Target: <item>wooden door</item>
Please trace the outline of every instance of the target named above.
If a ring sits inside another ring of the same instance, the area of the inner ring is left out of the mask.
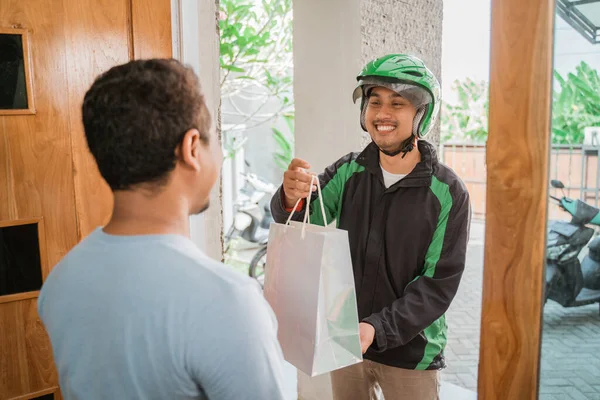
[[[86,146],[81,120],[80,109],[84,93],[98,74],[112,66],[134,58],[171,57],[171,17],[169,0],[2,0],[0,7],[0,32],[22,32],[28,43],[26,54],[30,63],[27,87],[32,100],[27,110],[0,111],[0,235],[0,242],[7,250],[0,254],[0,262],[5,261],[1,270],[5,277],[41,275],[42,281],[51,269],[79,240],[108,219],[112,203],[111,193],[101,178]],[[58,380],[48,339],[36,311],[39,286],[30,278],[22,291],[17,284],[1,286],[0,297],[0,399],[28,399],[54,393],[58,399]],[[38,244],[38,263],[24,261],[18,256],[34,249]],[[21,235],[32,235],[31,249],[15,244],[25,242],[13,239]],[[21,269],[17,274],[8,268],[16,266]]]

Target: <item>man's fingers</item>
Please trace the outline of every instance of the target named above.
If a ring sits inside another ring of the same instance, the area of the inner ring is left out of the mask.
[[[362,340],[361,341],[361,348],[362,354],[366,353],[367,349],[368,349],[369,345],[366,341]]]
[[[313,178],[314,175],[301,171],[302,170],[292,171],[289,170],[284,173],[284,180],[290,181],[294,181],[303,183],[307,185],[307,189]]]
[[[289,170],[284,173],[284,179],[288,179],[294,181],[298,181],[307,183],[311,183],[310,182],[313,176],[301,170]]]
[[[304,196],[308,195],[312,192],[316,192],[317,188],[316,184],[313,183],[312,186],[308,183],[306,183],[294,180],[286,180],[283,185],[286,193],[291,195],[292,191],[300,193]]]
[[[304,160],[295,157],[291,162],[288,168],[284,173],[283,189],[286,196],[287,201],[293,202],[301,198],[306,198],[310,196],[312,191],[316,191],[316,184],[311,186],[311,182],[313,179],[313,175],[307,172],[311,167],[309,163]]]
[[[313,183],[311,188],[311,185],[312,184],[290,179],[285,181],[284,187],[286,190],[290,189],[297,190],[304,193],[314,192],[317,189],[316,184]]]
[[[312,190],[310,183],[306,183],[299,181],[295,181],[295,188],[302,191],[306,191],[307,192],[316,190],[316,185],[314,184],[312,184]]]
[[[294,158],[291,162],[288,169],[290,170],[294,170],[300,168],[307,169],[307,170],[311,168],[310,164],[304,160],[299,158]]]
[[[304,198],[308,197],[310,194],[310,192],[303,190],[296,189],[295,187],[284,187],[285,192],[288,197],[293,199]]]
[[[284,172],[284,190],[288,198],[291,199],[306,198],[317,189],[316,184],[311,185],[314,175],[307,172],[310,166],[306,161],[296,158],[290,164],[288,170]]]

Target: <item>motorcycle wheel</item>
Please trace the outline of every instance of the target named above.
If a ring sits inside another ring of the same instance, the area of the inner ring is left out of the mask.
[[[264,279],[266,260],[267,247],[265,246],[260,249],[257,252],[253,257],[250,263],[249,270],[249,276],[255,279],[260,283],[261,287],[265,286],[264,285]]]

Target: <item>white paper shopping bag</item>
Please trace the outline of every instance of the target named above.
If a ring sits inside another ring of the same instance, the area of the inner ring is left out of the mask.
[[[309,202],[303,223],[291,221],[291,215],[286,224],[273,223],[270,228],[265,276],[264,294],[274,311],[278,320],[278,337],[286,360],[309,376],[314,376],[361,362],[362,355],[359,337],[359,326],[352,266],[347,231],[309,224]],[[324,222],[326,217],[318,179],[315,178]]]

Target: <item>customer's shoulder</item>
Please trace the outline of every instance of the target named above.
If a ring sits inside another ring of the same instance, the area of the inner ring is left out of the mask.
[[[113,274],[118,271],[129,271],[120,279],[133,278],[143,273],[146,277],[144,283],[152,287],[160,286],[181,292],[194,294],[231,292],[258,283],[229,266],[208,257],[191,239],[177,235],[149,235],[134,237],[112,237],[101,232],[94,232],[72,249],[55,268],[62,275],[69,276],[83,274],[87,271],[95,275]]]
[[[249,298],[253,298],[260,293],[260,287],[257,281],[237,270],[232,265],[227,265],[208,256],[192,243],[189,242],[187,248],[171,247],[167,250],[173,252],[170,260],[171,268],[178,287],[194,296],[201,301],[224,302],[230,303],[235,302],[247,302]]]
[[[223,285],[231,291],[239,291],[244,292],[248,290],[254,291],[259,288],[258,282],[246,275],[235,269],[233,266],[222,263],[213,259],[202,253],[194,261],[198,264],[199,268],[197,271],[202,271],[203,277],[210,276],[215,281]]]
[[[196,305],[190,308],[195,316],[200,314],[193,310],[198,310],[197,306],[204,307],[205,313],[201,313],[204,319],[221,324],[228,324],[232,321],[239,326],[244,325],[248,326],[253,325],[259,321],[263,323],[274,323],[272,312],[262,293],[259,283],[255,280],[229,266],[206,257],[201,260],[194,279],[189,279],[187,283],[187,292],[191,296],[189,300]],[[197,283],[196,287],[191,287],[193,281]]]

